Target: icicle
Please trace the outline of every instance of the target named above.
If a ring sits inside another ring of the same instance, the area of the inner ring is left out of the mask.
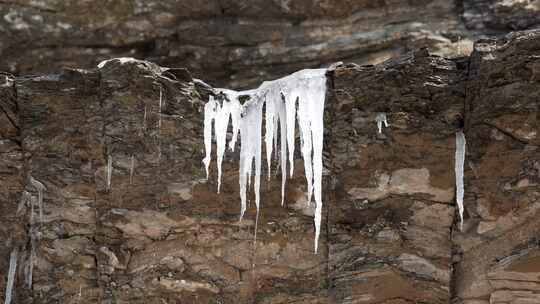
[[[6,287],[5,300],[4,304],[9,304],[11,303],[13,290],[15,279],[17,264],[18,252],[18,248],[14,248],[11,253],[10,258],[10,262]]]
[[[113,169],[112,165],[113,159],[112,160],[112,155],[108,155],[107,166],[107,181],[106,179],[107,186],[107,190],[108,192],[111,188],[112,170]]]
[[[206,103],[204,110],[205,115],[204,118],[204,140],[206,155],[203,161],[205,165],[207,180],[209,177],[209,166],[211,159],[211,148],[212,122],[215,117],[215,113],[216,103],[213,96],[210,96],[208,103]]]
[[[230,102],[230,114],[232,123],[233,131],[233,135],[229,143],[229,148],[232,152],[235,150],[235,145],[238,137],[240,120],[240,116],[242,108],[239,102],[238,97],[238,93],[234,91],[230,90],[223,90],[223,91]]]
[[[376,120],[378,129],[378,133],[382,133],[382,130],[383,122],[385,127],[386,127],[390,126],[388,125],[386,113],[378,113],[375,119]]]
[[[43,222],[43,192],[46,188],[45,187],[42,183],[30,176],[30,182],[33,187],[38,191],[38,204],[39,216],[40,224],[44,223]]]
[[[307,202],[308,206],[311,202],[311,198],[313,191],[313,179],[312,156],[313,150],[311,128],[311,114],[310,103],[300,101],[298,108],[298,120],[300,128],[301,138],[301,150],[304,161],[305,177],[306,176],[308,197]],[[310,89],[309,88],[301,87],[305,84],[299,82],[298,84],[297,90],[301,91]],[[299,95],[305,98],[306,96],[305,92],[303,92]]]
[[[287,134],[287,146],[289,154],[289,163],[290,177],[293,177],[294,165],[295,136],[296,102],[298,96],[290,94],[284,93],[285,99],[286,116]]]
[[[134,155],[131,156],[130,167],[130,186],[133,182],[133,177],[135,164],[135,160]]]
[[[456,141],[455,164],[456,190],[456,201],[458,208],[460,219],[460,231],[463,227],[463,216],[464,208],[463,204],[464,190],[464,167],[465,157],[466,141],[464,133],[460,131],[456,133]]]
[[[162,117],[161,118],[162,110],[162,87],[160,84],[159,89],[160,87],[159,94],[159,99],[158,118],[158,132],[161,133]]]
[[[147,107],[145,104],[143,119],[142,129],[143,133],[146,132],[147,124]]]
[[[242,121],[240,125],[241,143],[239,177],[241,201],[241,213],[240,218],[243,218],[246,207],[247,195],[246,187],[251,181],[253,162],[255,159],[255,174],[254,179],[255,203],[258,211],[260,200],[260,192],[261,152],[262,111],[263,103],[259,101],[258,96],[253,95],[251,100],[244,105],[242,115]]]
[[[265,142],[266,146],[267,166],[268,170],[267,177],[268,181],[270,181],[271,175],[271,164],[273,148],[274,140],[274,136],[275,126],[274,126],[276,118],[276,108],[275,99],[270,96],[266,96],[265,99],[266,108],[265,109],[266,116],[265,117]]]
[[[222,100],[221,107],[218,103],[217,107],[215,119],[215,132],[216,136],[217,156],[218,180],[218,185],[217,192],[220,193],[221,180],[222,176],[222,164],[226,147],[226,139],[227,129],[230,117],[230,102],[226,100]]]

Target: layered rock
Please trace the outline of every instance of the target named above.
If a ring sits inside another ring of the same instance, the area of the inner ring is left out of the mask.
[[[3,34],[0,42],[1,70],[24,74],[35,72],[51,73],[51,69],[59,70],[63,67],[91,68],[101,60],[113,57],[130,56],[153,61],[165,66],[183,66],[216,86],[239,87],[252,87],[264,80],[280,77],[302,68],[317,67],[341,60],[360,63],[377,63],[419,47],[431,47],[433,52],[444,54],[462,53],[467,54],[471,51],[472,39],[478,35],[500,33],[537,26],[540,19],[538,1],[509,0],[487,1],[468,0],[462,1],[430,0],[404,1],[353,1],[349,0],[255,1],[220,0],[196,1],[106,1],[97,3],[73,0],[65,1],[52,1],[15,0],[0,2],[0,28]]]
[[[540,42],[535,31],[510,35],[500,40],[484,40],[477,43],[471,59],[466,101],[467,109],[466,137],[468,141],[465,193],[466,218],[463,231],[454,233],[454,241],[462,260],[457,264],[456,283],[457,296],[470,301],[465,303],[535,303],[539,297],[533,293],[527,297],[529,281],[534,283],[538,275],[538,261],[533,258],[538,249],[540,194],[539,190],[540,172],[539,130],[540,64],[539,60]],[[502,300],[500,289],[505,289],[504,293],[525,292],[520,298],[526,298],[530,300]],[[515,273],[505,274],[517,264],[524,264]],[[515,284],[501,285],[501,279]],[[532,254],[531,261],[526,257]],[[531,279],[526,279],[534,272]]]
[[[451,296],[451,230],[454,220],[454,168],[455,132],[459,130],[464,108],[464,89],[466,70],[457,62],[430,55],[424,49],[410,55],[375,66],[360,67],[353,65],[346,65],[335,69],[333,79],[334,98],[330,101],[334,117],[330,127],[331,141],[327,147],[330,151],[334,182],[333,198],[329,211],[329,276],[332,282],[332,303],[406,303],[411,302],[448,303]],[[384,112],[389,126],[378,131],[377,119]]]
[[[14,303],[287,303],[450,303],[535,303],[538,299],[538,173],[538,107],[540,31],[515,33],[503,39],[478,41],[472,56],[448,59],[430,54],[425,48],[374,66],[338,65],[329,70],[325,123],[323,226],[318,254],[313,254],[313,207],[306,204],[305,181],[300,154],[295,156],[295,177],[287,183],[285,206],[281,206],[281,181],[264,182],[261,188],[262,208],[254,243],[255,209],[251,204],[243,220],[239,222],[238,152],[225,155],[221,193],[217,194],[216,172],[212,169],[206,181],[203,164],[202,107],[213,90],[184,69],[169,69],[144,61],[122,59],[104,62],[99,70],[64,69],[61,73],[14,78],[5,76],[0,91],[0,181],[0,218],[4,224],[0,230],[1,274],[0,289],[4,291],[10,251],[20,249]],[[464,126],[467,140],[465,179],[465,221],[460,232],[454,198],[454,167],[455,133]],[[43,196],[43,217],[39,217],[39,196]]]

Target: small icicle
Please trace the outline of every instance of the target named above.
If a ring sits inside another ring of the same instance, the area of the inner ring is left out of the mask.
[[[147,107],[145,104],[144,110],[143,121],[142,127],[143,135],[145,131],[146,133],[147,125]]]
[[[108,192],[111,188],[112,170],[113,170],[112,163],[113,162],[112,155],[108,155],[107,166],[107,181],[106,179],[107,185],[107,190]]]
[[[383,123],[385,127],[388,127],[389,125],[387,121],[387,117],[386,113],[378,113],[375,119],[377,123],[378,131],[378,133],[382,133],[382,129]]]
[[[456,134],[456,141],[455,164],[456,190],[456,201],[458,208],[460,219],[460,230],[464,229],[463,228],[463,219],[464,207],[463,203],[464,193],[464,164],[465,160],[466,140],[463,131],[458,131]]]
[[[231,109],[230,111],[231,106],[230,102],[226,100],[223,100],[220,107],[219,102],[216,106],[215,125],[217,156],[218,182],[217,192],[220,193],[221,182],[222,176],[222,164],[226,147],[226,139],[227,129],[230,117]]]
[[[39,215],[40,225],[42,225],[43,221],[43,207],[44,209],[43,202],[43,192],[46,188],[45,187],[42,183],[30,176],[30,182],[33,187],[37,190],[38,194],[38,205]]]
[[[12,250],[10,257],[10,261],[8,275],[6,287],[5,300],[4,304],[10,304],[12,299],[13,290],[15,279],[17,265],[18,253],[18,249],[17,247]]]
[[[204,113],[204,140],[206,155],[203,161],[205,165],[207,180],[209,177],[209,166],[211,159],[212,135],[212,122],[215,117],[215,109],[217,105],[215,101],[213,96],[210,96],[208,103],[205,104]]]
[[[274,134],[275,128],[274,124],[276,119],[276,107],[274,98],[266,93],[265,102],[266,107],[265,110],[265,142],[266,148],[267,166],[268,170],[267,175],[267,180],[270,181],[271,175],[271,164],[273,148],[275,132]]]
[[[296,113],[296,104],[298,96],[295,94],[288,94],[286,93],[284,94],[286,102],[285,109],[286,107],[286,114],[287,136],[287,146],[289,154],[289,163],[290,177],[294,176],[293,175],[294,169],[294,161],[295,139],[295,135]]]
[[[162,117],[162,87],[160,84],[159,89],[159,99],[158,120],[158,132],[161,133]]]
[[[135,159],[134,155],[131,156],[130,167],[130,186],[133,182],[133,178],[135,163]]]
[[[298,122],[300,127],[301,139],[301,150],[304,162],[304,168],[307,185],[307,204],[310,205],[313,191],[313,168],[312,155],[313,151],[311,121],[311,114],[310,103],[308,103],[308,100],[300,100],[298,108]],[[304,93],[310,88],[306,87],[301,87],[305,85],[301,81],[298,85],[298,90],[302,91],[301,98],[303,99],[309,97]]]

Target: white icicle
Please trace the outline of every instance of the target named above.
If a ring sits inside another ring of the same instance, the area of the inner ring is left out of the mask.
[[[159,101],[158,118],[158,132],[161,133],[162,117],[161,118],[162,110],[162,86],[160,85],[159,97]]]
[[[44,223],[43,222],[43,207],[44,209],[43,202],[43,192],[46,188],[45,187],[42,183],[30,176],[30,182],[33,187],[37,190],[38,194],[38,204],[39,216],[40,224]]]
[[[229,148],[232,152],[235,150],[235,145],[238,137],[240,120],[241,118],[241,114],[242,108],[239,102],[238,97],[238,92],[230,90],[223,89],[223,92],[229,100],[230,104],[230,114],[232,123],[233,131],[232,137],[229,143]]]
[[[207,180],[209,177],[209,165],[211,160],[212,126],[212,122],[215,117],[215,113],[216,103],[213,96],[210,96],[208,103],[206,103],[204,110],[204,140],[206,155],[203,161],[205,165]]]
[[[219,102],[216,107],[217,108],[215,118],[215,129],[217,149],[217,157],[218,179],[218,186],[217,191],[219,194],[221,185],[222,171],[222,163],[226,147],[226,139],[227,129],[230,117],[230,102],[226,100],[223,100],[220,107]]]
[[[387,117],[386,113],[378,113],[375,119],[377,123],[378,131],[378,133],[382,133],[382,128],[384,122],[384,126],[387,127],[389,126],[387,121]]]
[[[308,198],[307,200],[308,206],[311,202],[311,198],[313,191],[313,169],[312,154],[313,150],[311,128],[311,112],[310,105],[312,104],[307,101],[302,100],[298,106],[298,121],[300,129],[301,139],[301,150],[304,161],[304,168],[307,185],[307,190]],[[301,98],[306,98],[308,97],[305,91],[310,89],[304,85],[307,85],[302,81],[297,84],[297,90],[299,90]]]
[[[143,118],[142,131],[143,131],[142,133],[146,132],[147,124],[147,106],[145,105]]]
[[[463,217],[464,207],[463,203],[464,193],[464,165],[465,159],[466,141],[464,133],[460,131],[456,133],[456,141],[455,164],[456,190],[456,201],[458,208],[460,219],[460,231],[463,226]]]
[[[269,95],[271,93],[269,92],[266,94],[265,101],[266,106],[265,111],[265,140],[266,148],[267,164],[268,172],[267,177],[270,182],[271,174],[271,164],[273,148],[274,140],[275,132],[274,134],[275,129],[276,111],[276,101],[274,97]]]
[[[242,119],[240,126],[241,141],[239,178],[241,201],[241,213],[240,218],[242,218],[246,209],[247,195],[247,187],[251,181],[253,162],[255,159],[255,174],[254,179],[255,203],[258,211],[260,199],[260,192],[261,152],[262,109],[263,105],[259,100],[257,95],[252,95],[252,99],[243,106]]]
[[[9,304],[11,303],[13,290],[15,279],[17,264],[18,253],[18,249],[17,247],[12,250],[10,257],[10,262],[7,281],[6,285],[5,300],[4,304]]]
[[[111,188],[112,170],[113,169],[112,165],[113,159],[112,160],[112,155],[108,155],[107,164],[107,180],[106,178],[107,188],[105,189],[110,190]]]
[[[287,145],[288,151],[290,176],[293,177],[294,165],[295,136],[296,111],[296,103],[298,96],[284,92],[285,99],[287,134]]]

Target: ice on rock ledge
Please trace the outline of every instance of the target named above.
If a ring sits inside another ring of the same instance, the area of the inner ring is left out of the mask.
[[[240,219],[246,211],[247,191],[253,175],[255,202],[258,214],[260,202],[260,193],[263,106],[265,110],[265,145],[269,179],[271,166],[272,152],[277,154],[278,141],[282,182],[282,205],[284,200],[287,171],[287,159],[289,163],[289,173],[292,177],[294,166],[295,132],[297,116],[300,134],[301,148],[307,184],[307,195],[309,204],[313,195],[315,199],[315,251],[317,252],[322,210],[322,177],[323,123],[324,105],[326,90],[326,69],[306,69],[273,81],[263,82],[259,88],[241,92],[217,88],[218,96],[210,96],[204,110],[204,141],[206,154],[203,160],[208,178],[211,157],[212,135],[215,133],[217,153],[218,183],[218,193],[221,185],[221,166],[225,151],[227,128],[231,120],[233,135],[228,146],[233,151],[239,134],[240,134],[240,157],[239,180],[241,203]],[[239,99],[245,95],[248,99],[242,106]],[[252,174],[254,164],[256,174]],[[212,122],[215,127],[212,133]]]

